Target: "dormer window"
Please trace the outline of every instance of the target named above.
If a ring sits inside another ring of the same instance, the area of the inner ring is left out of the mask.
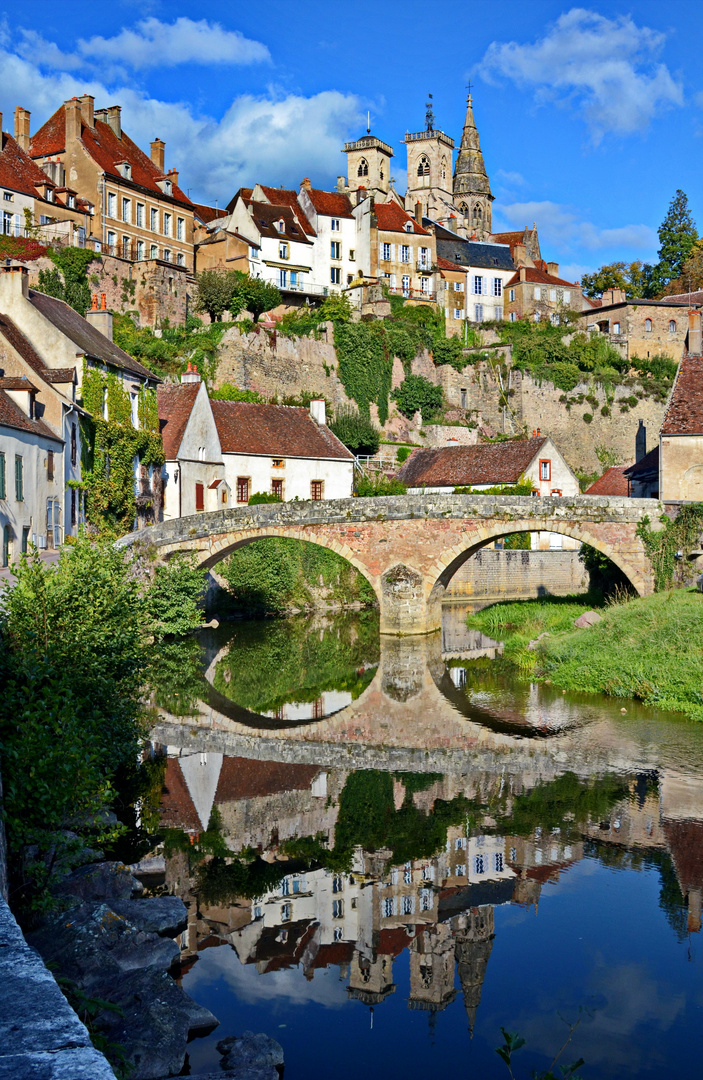
[[[69,208],[75,208],[76,203],[75,196],[73,195],[68,195],[67,199],[67,203]]]
[[[171,179],[167,178],[163,178],[158,180],[157,179],[157,184],[161,191],[168,196],[172,196],[172,183]]]
[[[413,227],[412,222],[408,221],[404,226],[404,230],[409,233],[413,231]]]
[[[131,164],[127,161],[117,162],[117,167],[118,171],[122,178],[129,180],[131,180],[132,170]]]
[[[285,234],[285,223],[283,219],[276,222],[276,227],[277,231],[281,234]]]
[[[47,188],[46,191],[46,200],[49,202],[53,202],[54,198],[53,191],[51,188]]]

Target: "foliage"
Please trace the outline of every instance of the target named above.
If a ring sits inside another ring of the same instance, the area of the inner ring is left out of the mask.
[[[123,557],[111,545],[81,537],[73,545],[61,549],[58,565],[49,567],[35,554],[16,565],[14,587],[5,584],[0,601],[0,677],[3,687],[0,721],[6,823],[13,885],[21,904],[39,904],[52,871],[62,862],[67,828],[87,840],[102,842],[111,833],[104,816],[113,796],[113,781],[118,770],[133,768],[138,756],[141,734],[141,690],[147,657],[144,648],[147,625],[138,587]],[[30,863],[24,857],[30,844],[38,846]]]
[[[333,624],[312,634],[310,619],[301,617],[284,624],[278,621],[254,622],[237,628],[232,636],[228,653],[216,666],[213,683],[216,690],[242,707],[260,713],[273,711],[286,702],[314,702],[324,690],[349,691],[354,699],[361,694],[373,677],[379,658],[378,619],[370,614],[353,620],[342,618],[335,619]]]
[[[257,492],[252,494],[248,501],[249,506],[262,504],[275,503],[281,503],[283,500],[280,495],[268,492]]]
[[[150,682],[157,706],[176,716],[191,716],[197,711],[197,704],[206,692],[203,670],[203,653],[201,645],[196,636],[179,640],[163,640],[158,643],[150,670]]]
[[[662,288],[671,280],[680,277],[684,265],[692,253],[698,239],[698,234],[689,209],[688,196],[679,188],[673,197],[666,215],[658,230],[660,245],[658,253],[659,261],[656,268],[657,284]]]
[[[571,631],[552,640],[546,639],[539,658],[539,673],[550,678],[554,686],[590,693],[599,693],[618,698],[635,698],[661,709],[682,712],[690,718],[703,721],[703,693],[700,676],[703,659],[703,596],[691,590],[672,590],[610,606],[602,612],[602,621],[586,630]]]
[[[205,269],[196,275],[197,289],[195,305],[195,311],[207,313],[213,322],[220,322],[224,312],[228,311],[232,320],[243,310],[243,299],[239,292],[240,279],[242,275],[240,271],[232,270]]]
[[[215,389],[209,390],[209,396],[214,400],[260,403],[264,400],[258,392],[240,389],[230,382],[225,382]]]
[[[594,298],[601,297],[604,292],[611,289],[621,289],[625,294],[626,299],[643,298],[643,277],[641,261],[637,260],[630,263],[619,261],[604,265],[592,273],[583,275],[581,279],[581,287],[586,296]]]
[[[17,237],[5,234],[0,234],[0,259],[9,259],[21,262],[29,262],[45,256],[48,249],[35,238]]]
[[[661,516],[659,520],[663,528],[657,531],[652,530],[649,518],[645,517],[635,530],[643,543],[654,572],[656,590],[659,591],[670,587],[676,580],[681,581],[685,580],[687,572],[686,556],[691,551],[698,547],[703,533],[703,503],[694,503],[681,506],[674,521],[665,514]]]
[[[699,239],[692,249],[681,269],[680,276],[671,280],[665,290],[665,294],[676,294],[700,290],[703,286],[703,240]]]
[[[283,302],[280,292],[274,285],[259,278],[253,278],[247,275],[242,275],[243,280],[240,280],[237,291],[237,295],[242,301],[243,309],[251,313],[256,324],[262,314],[278,306]]]
[[[348,397],[355,401],[362,413],[368,415],[371,403],[377,403],[380,424],[384,424],[388,416],[388,398],[392,383],[392,359],[385,350],[383,333],[377,329],[381,324],[380,320],[373,324],[363,323],[335,323],[334,338],[338,361],[338,373]]]
[[[355,496],[360,497],[374,497],[396,495],[401,495],[407,493],[407,486],[396,477],[388,477],[381,473],[376,473],[371,475],[363,474],[357,476],[355,483]]]
[[[531,496],[534,488],[533,482],[528,479],[521,477],[516,484],[511,484],[495,485],[485,488],[477,488],[469,486],[457,487],[453,490],[455,494],[503,495],[522,496]]]
[[[410,419],[417,411],[421,412],[425,422],[442,407],[443,394],[441,386],[436,386],[424,377],[417,375],[407,375],[402,383],[392,394],[401,413]]]
[[[199,567],[194,554],[176,553],[167,563],[157,566],[150,586],[145,598],[145,604],[154,636],[159,639],[168,636],[180,636],[198,627],[203,621],[202,607],[207,575],[207,571]]]
[[[568,1037],[560,1048],[546,1071],[545,1070],[538,1072],[534,1070],[530,1074],[533,1080],[579,1080],[578,1071],[585,1062],[582,1057],[568,1066],[559,1066],[559,1078],[555,1070],[559,1060],[571,1041],[575,1032],[581,1021],[581,1016],[575,1023],[568,1025],[569,1029]],[[512,1057],[515,1053],[526,1045],[524,1038],[501,1027],[501,1031],[504,1040],[503,1045],[497,1048],[496,1052],[506,1065],[510,1077],[515,1080],[515,1075],[512,1068]]]
[[[626,576],[610,558],[601,552],[587,544],[583,544],[579,556],[589,574],[589,587],[591,592],[607,596],[632,592],[632,588]]]
[[[531,374],[534,379],[548,381],[568,393],[581,381],[599,382],[608,388],[622,383],[628,371],[628,364],[603,335],[576,333],[567,325],[554,326],[548,322],[532,322],[527,319],[501,324],[500,333],[503,341],[513,343],[513,367]],[[571,339],[566,342],[567,334]]]
[[[328,321],[345,323],[350,321],[353,311],[351,303],[347,295],[343,293],[339,294],[333,294],[325,298],[317,312],[318,318],[320,322]]]
[[[190,316],[183,327],[162,326],[159,337],[151,328],[137,326],[133,319],[126,315],[113,314],[113,337],[116,344],[157,374],[163,376],[180,376],[190,361],[209,386],[214,382],[217,368],[219,344],[228,326],[223,323],[214,323],[204,327],[199,319]]]
[[[128,1080],[133,1070],[125,1055],[125,1047],[121,1044],[111,1042],[98,1027],[100,1015],[106,1012],[113,1012],[123,1016],[123,1011],[113,1003],[99,998],[92,997],[84,992],[74,981],[63,976],[57,976],[56,981],[71,1007],[88,1030],[92,1045],[107,1057],[118,1080]]]
[[[56,269],[39,271],[38,280],[38,290],[63,300],[81,314],[85,315],[91,304],[91,294],[87,274],[88,266],[95,261],[101,261],[101,256],[91,249],[74,247],[49,247],[46,253],[55,265]]]
[[[413,447],[404,446],[400,446],[397,451],[396,456],[398,464],[402,465],[406,461],[413,451]]]
[[[222,564],[222,574],[229,586],[235,605],[248,613],[257,612],[281,613],[292,607],[302,607],[313,603],[311,588],[322,585],[331,591],[328,599],[337,599],[340,603],[358,601],[365,603],[375,603],[375,595],[364,577],[339,555],[317,545],[286,538],[272,537],[255,542],[237,551]]]
[[[380,431],[371,421],[368,416],[355,409],[347,408],[342,408],[337,411],[333,421],[329,425],[330,429],[345,446],[357,455],[373,455],[377,453],[380,443]]]

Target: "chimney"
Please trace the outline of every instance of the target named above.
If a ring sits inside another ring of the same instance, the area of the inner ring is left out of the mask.
[[[107,109],[100,109],[94,111],[94,120],[99,121],[103,123],[107,123]]]
[[[173,185],[176,186],[178,185],[179,171],[174,168],[169,170],[168,175],[171,179]]]
[[[200,383],[201,379],[196,367],[189,361],[188,362],[186,371],[181,374],[181,384],[187,384]]]
[[[521,265],[519,268],[519,282],[526,282],[526,267]]]
[[[84,94],[79,99],[81,107],[81,115],[83,123],[88,127],[93,128],[94,126],[94,97],[88,94]]]
[[[94,327],[109,340],[113,341],[113,317],[111,312],[106,309],[106,298],[105,294],[101,294],[101,307],[98,307],[98,298],[97,294],[93,294],[91,301],[91,309],[86,312],[85,319],[90,325]]]
[[[309,404],[310,417],[319,425],[322,426],[326,424],[326,404],[324,399],[312,399]]]
[[[423,219],[422,205],[420,201],[416,201],[415,206],[415,220],[418,225],[422,226],[422,217]]]
[[[72,143],[80,139],[81,129],[81,106],[79,98],[75,97],[65,102],[64,106],[65,120],[65,134],[66,148]]]
[[[688,343],[687,348],[689,356],[700,356],[703,352],[703,347],[701,323],[701,312],[698,310],[693,310],[688,312]]]
[[[346,178],[343,176],[337,176],[337,192],[344,192],[346,185]]]
[[[303,180],[301,184],[301,190],[305,189],[306,190],[311,190],[311,184],[310,179],[306,177]],[[338,185],[340,179],[343,179],[338,177]]]
[[[512,256],[514,263],[518,266],[526,265],[527,260],[527,252],[525,244],[519,243],[514,245]]]
[[[15,109],[15,129],[14,136],[21,149],[28,152],[30,141],[30,111],[18,106]]]
[[[21,295],[28,298],[28,271],[26,266],[18,266],[3,266],[0,272],[0,311],[11,314],[11,305],[11,300]]]
[[[0,114],[0,136],[2,132],[3,119],[3,115],[1,111]],[[1,149],[1,144],[0,147]]]
[[[160,174],[164,175],[165,157],[165,143],[160,139],[158,138],[150,143],[150,156],[152,161],[158,169]]]
[[[451,231],[455,233],[457,232],[457,221],[456,217],[452,214],[449,218],[447,222],[447,228]]]
[[[646,447],[646,428],[643,419],[639,419],[639,425],[636,433],[635,444],[635,459],[636,463],[640,461],[645,457],[647,452]]]
[[[122,135],[121,122],[121,106],[112,106],[107,109],[107,122],[110,127],[117,138],[121,139]]]
[[[550,276],[559,277],[559,264],[555,262],[547,262],[547,272]]]

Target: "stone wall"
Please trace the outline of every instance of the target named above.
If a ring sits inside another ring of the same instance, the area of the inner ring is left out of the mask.
[[[511,367],[508,348],[495,357],[502,365],[509,406],[502,405],[498,365],[483,361],[458,372],[448,364],[436,368],[430,355],[424,352],[412,361],[412,371],[443,387],[446,404],[457,419],[462,417],[494,432],[517,435],[538,429],[552,437],[572,468],[591,473],[602,469],[595,448],[602,445],[615,452],[622,464],[634,461],[635,435],[640,417],[648,428],[650,448],[654,445],[666,406],[646,397],[633,408],[626,401],[633,393],[632,387],[618,387],[614,400],[608,401],[602,388],[581,383],[568,394],[569,398],[590,394],[596,398],[596,405],[585,401],[566,409],[566,394],[548,383],[541,384]],[[330,323],[320,339],[289,339],[265,330],[243,335],[233,327],[223,337],[216,386],[228,380],[245,389],[255,390],[267,398],[296,397],[306,392],[324,396],[335,408],[351,404],[339,379],[332,327]],[[401,416],[392,402],[385,430],[387,437],[430,445],[416,423]],[[401,362],[396,359],[393,366],[393,387],[400,384],[404,374]],[[464,443],[467,429],[456,427],[451,433]],[[377,409],[372,405],[372,416],[377,419]],[[583,419],[585,413],[593,418],[589,423]],[[604,407],[610,415],[601,415]]]
[[[445,601],[488,600],[504,600],[553,595],[561,596],[587,591],[590,579],[577,551],[501,550],[486,547],[467,560],[450,581],[444,597]]]

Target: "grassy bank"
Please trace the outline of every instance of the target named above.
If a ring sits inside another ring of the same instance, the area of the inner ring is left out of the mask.
[[[695,590],[668,591],[601,608],[602,621],[593,627],[582,630],[573,630],[573,618],[586,608],[579,597],[493,606],[472,617],[470,624],[506,641],[505,654],[522,672],[549,679],[560,688],[621,698],[637,699],[661,709],[681,712],[691,719],[703,720],[703,596]],[[549,633],[533,654],[526,650],[526,630],[534,637],[537,625]],[[501,636],[500,623],[507,629]]]
[[[501,602],[485,608],[468,618],[468,626],[480,630],[495,640],[504,642],[504,658],[524,673],[530,674],[534,672],[537,654],[528,648],[528,643],[544,633],[556,634],[572,630],[574,620],[586,611],[602,605],[601,597],[585,594],[510,602]]]

